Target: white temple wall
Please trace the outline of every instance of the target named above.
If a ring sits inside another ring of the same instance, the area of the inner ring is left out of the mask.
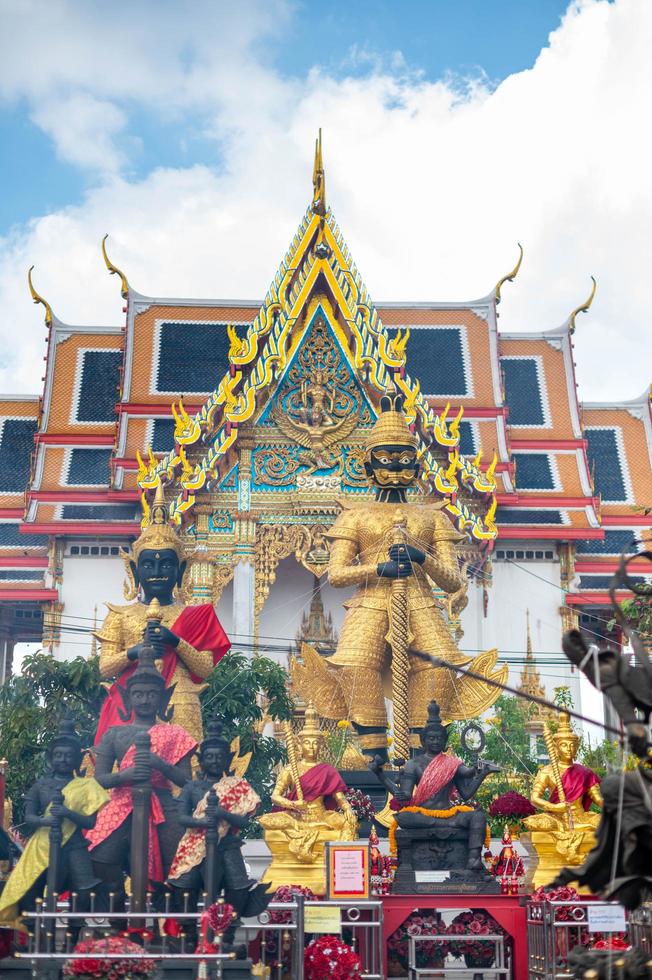
[[[493,563],[493,582],[488,591],[488,603],[485,617],[483,606],[483,589],[471,581],[469,588],[469,602],[461,617],[464,634],[460,646],[463,651],[472,654],[497,647],[499,658],[510,664],[510,684],[518,687],[526,650],[527,626],[527,611],[529,610],[533,654],[548,696],[552,698],[555,686],[569,686],[576,709],[581,710],[581,693],[578,673],[572,670],[563,656],[561,648],[562,624],[559,609],[564,602],[560,584],[560,565],[558,560],[520,561],[516,563],[498,560]],[[509,548],[510,544],[501,542],[501,548]]]
[[[54,651],[59,659],[71,659],[80,655],[86,656],[90,653],[95,607],[97,607],[97,624],[101,624],[106,614],[106,601],[124,605],[123,586],[125,575],[123,563],[118,556],[70,555],[66,553],[63,560],[63,579],[61,591],[61,599],[64,605],[61,620],[61,643]]]

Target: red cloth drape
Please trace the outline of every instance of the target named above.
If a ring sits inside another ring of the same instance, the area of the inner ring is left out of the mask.
[[[319,763],[299,777],[305,802],[311,802],[320,797],[324,797],[324,804],[327,809],[335,809],[337,804],[334,798],[335,793],[346,793],[348,788],[338,771],[332,766],[327,763]],[[294,786],[288,795],[288,799],[297,800],[296,790]]]
[[[99,811],[94,828],[84,832],[91,852],[122,824],[133,810],[133,797],[131,784],[112,788],[109,802]],[[158,724],[149,729],[152,751],[174,766],[197,747],[196,741],[181,726]],[[159,882],[164,880],[163,865],[156,826],[166,820],[157,794],[153,792],[151,796],[149,819],[149,848],[148,865],[150,882]],[[153,769],[151,775],[151,783],[153,787],[171,789],[172,785],[159,770]],[[125,770],[135,764],[136,748],[133,743],[127,750],[120,764],[120,770]]]
[[[171,627],[171,632],[198,650],[210,650],[213,656],[214,667],[230,648],[231,644],[216,615],[213,606],[208,603],[184,608]],[[124,669],[109,690],[108,695],[101,708],[95,740],[96,746],[110,727],[127,723],[120,718],[118,711],[125,710],[120,690],[125,688],[126,682],[136,670],[137,663],[135,662]],[[171,683],[179,658],[175,648],[167,647],[163,657],[161,672],[167,687]],[[201,683],[203,679],[190,672],[190,676],[194,683]]]
[[[433,758],[426,768],[414,792],[409,805],[418,806],[436,795],[447,785],[451,783],[462,761],[454,756],[442,753]]]
[[[561,779],[567,802],[571,803],[581,798],[584,810],[588,811],[592,802],[589,791],[592,786],[600,783],[600,778],[589,768],[575,762],[563,772]],[[556,788],[550,793],[550,803],[557,803],[560,799]]]

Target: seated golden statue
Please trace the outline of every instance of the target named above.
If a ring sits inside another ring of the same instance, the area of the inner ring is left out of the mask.
[[[347,788],[338,771],[331,765],[317,761],[323,738],[316,711],[310,705],[305,712],[305,724],[298,737],[300,755],[293,734],[288,725],[287,738],[289,765],[281,769],[271,798],[276,811],[259,817],[259,821],[265,832],[265,840],[272,854],[272,861],[261,881],[271,884],[273,890],[284,884],[298,884],[309,887],[318,895],[325,895],[325,842],[357,839],[357,817],[345,797]]]
[[[595,832],[601,815],[589,810],[591,803],[602,808],[602,797],[599,787],[600,779],[592,770],[574,761],[580,740],[571,728],[569,716],[565,713],[561,718],[558,730],[553,734],[547,726],[544,735],[551,762],[539,769],[534,782],[530,801],[540,812],[525,819],[524,823],[530,832],[531,843],[539,858],[533,881],[535,887],[549,883],[563,866],[576,866],[581,864],[595,843]]]

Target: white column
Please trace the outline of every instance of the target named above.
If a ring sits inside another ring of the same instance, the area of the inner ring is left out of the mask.
[[[243,559],[236,565],[233,580],[233,624],[231,636],[234,646],[237,647],[239,643],[248,644],[245,648],[248,652],[252,653],[251,645],[254,641],[254,626],[255,622],[254,609],[255,587],[255,570],[252,556],[251,560]]]

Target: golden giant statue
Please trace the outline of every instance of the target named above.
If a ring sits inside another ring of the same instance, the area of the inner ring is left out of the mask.
[[[544,733],[550,761],[538,771],[533,784],[531,802],[540,812],[525,819],[524,823],[531,834],[531,843],[539,858],[533,881],[534,888],[552,881],[563,866],[579,866],[595,844],[595,832],[601,816],[589,810],[591,803],[602,809],[602,797],[599,787],[600,779],[591,769],[575,762],[580,739],[571,729],[569,715],[562,714],[558,730],[553,734],[547,724]]]
[[[173,723],[184,728],[200,743],[203,731],[199,696],[214,666],[231,647],[211,604],[186,606],[178,598],[186,568],[183,544],[178,532],[169,524],[163,489],[159,484],[151,510],[141,534],[132,547],[132,556],[122,553],[130,582],[125,588],[125,597],[138,600],[126,605],[107,604],[109,612],[100,630],[95,634],[101,643],[100,672],[103,679],[115,681],[102,707],[95,741],[96,745],[112,725],[125,724],[121,691],[136,668],[139,653],[145,637],[154,648],[158,667],[165,679],[167,688],[173,687],[169,703],[173,710]]]
[[[436,667],[415,652],[436,656],[458,665],[470,665],[474,671],[501,683],[507,680],[507,666],[495,670],[496,650],[485,653],[474,659],[459,652],[432,590],[436,587],[457,598],[466,585],[456,558],[456,544],[463,540],[442,511],[446,502],[429,498],[408,499],[407,490],[415,485],[419,476],[418,439],[409,429],[402,408],[402,396],[386,394],[381,400],[381,411],[365,442],[365,471],[376,493],[375,502],[347,503],[327,535],[332,539],[328,580],[336,587],[358,587],[353,597],[345,603],[347,610],[336,652],[327,662],[309,647],[303,648],[303,664],[292,663],[294,681],[301,696],[313,700],[321,716],[352,721],[365,755],[387,757],[385,696],[391,694],[394,706],[395,748],[398,758],[409,758],[408,725],[414,735],[425,725],[429,701],[436,700],[449,721],[478,716],[495,702],[500,690],[475,679],[456,677],[452,671]]]
[[[339,773],[333,766],[318,760],[323,737],[316,710],[310,704],[305,713],[305,724],[298,737],[300,752],[298,752],[295,737],[289,726],[287,732],[288,764],[279,774],[271,799],[276,811],[257,818],[264,829],[265,840],[272,854],[272,861],[261,881],[269,883],[274,890],[281,885],[291,883],[309,887],[318,895],[325,895],[325,842],[330,841],[349,841],[357,839],[357,818],[345,796],[347,787]]]

